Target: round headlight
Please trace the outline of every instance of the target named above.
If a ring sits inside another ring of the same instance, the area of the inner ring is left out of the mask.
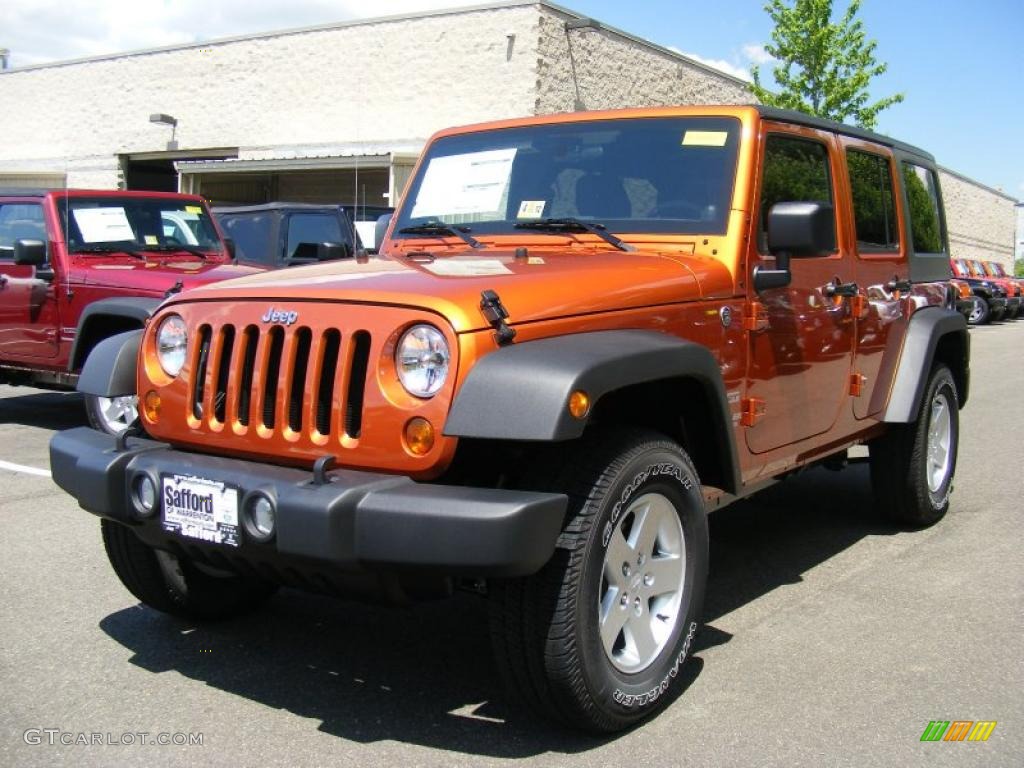
[[[177,376],[185,363],[187,346],[187,330],[185,322],[179,315],[170,314],[161,321],[157,331],[156,338],[157,357],[160,364],[166,374],[172,377]]]
[[[403,334],[396,348],[395,361],[400,381],[408,393],[423,398],[432,396],[438,392],[444,384],[448,373],[450,361],[450,351],[444,335],[437,329],[428,325],[418,325],[411,328]]]

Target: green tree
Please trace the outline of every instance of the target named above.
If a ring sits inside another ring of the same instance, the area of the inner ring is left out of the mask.
[[[876,42],[866,37],[861,21],[856,18],[861,0],[852,0],[841,20],[832,22],[833,0],[768,0],[764,8],[775,24],[766,52],[779,62],[772,71],[778,89],[774,93],[762,85],[758,66],[752,69],[754,95],[766,105],[798,110],[812,115],[839,121],[851,121],[864,128],[874,129],[879,112],[905,99],[901,92],[870,103],[869,84],[872,79],[886,71],[887,65],[874,59]]]
[[[1020,278],[1024,278],[1024,259],[1015,261],[1015,276]]]

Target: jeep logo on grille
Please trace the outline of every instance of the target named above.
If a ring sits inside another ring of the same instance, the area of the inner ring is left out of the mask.
[[[295,323],[298,318],[298,313],[294,311],[277,310],[271,306],[261,318],[262,323],[280,323],[289,326]]]

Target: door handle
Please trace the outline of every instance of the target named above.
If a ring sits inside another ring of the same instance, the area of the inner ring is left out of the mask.
[[[857,282],[844,283],[840,282],[837,276],[832,282],[825,285],[823,289],[824,294],[829,298],[837,296],[844,297],[853,297],[857,295],[859,288]]]

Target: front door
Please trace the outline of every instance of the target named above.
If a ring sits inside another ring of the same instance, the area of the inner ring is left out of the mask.
[[[791,259],[792,280],[790,286],[751,293],[750,300],[760,305],[761,327],[748,333],[750,347],[745,411],[751,414],[745,431],[748,448],[755,454],[794,444],[828,431],[836,422],[848,398],[853,346],[854,323],[848,298],[831,294],[831,288],[854,281],[853,257],[843,232],[837,232],[837,248],[831,255]],[[788,201],[828,202],[835,209],[839,196],[838,146],[832,134],[812,129],[768,123],[762,137],[757,236],[751,239],[749,264],[774,268],[774,258],[767,253],[764,223],[772,204]]]
[[[48,242],[42,206],[39,202],[16,201],[0,203],[0,363],[8,364],[56,357],[58,351],[56,330],[58,326],[55,294],[52,282],[36,278],[34,266],[14,265],[14,242],[19,239],[35,239]]]

